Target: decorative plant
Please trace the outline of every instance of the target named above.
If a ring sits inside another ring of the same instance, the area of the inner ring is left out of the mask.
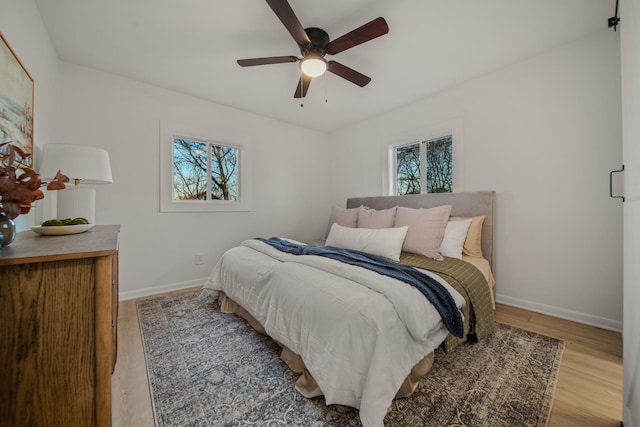
[[[25,159],[29,156],[19,147],[8,141],[0,143],[0,212],[10,219],[14,219],[21,214],[25,214],[29,212],[33,202],[44,198],[44,194],[39,188],[44,185],[34,169],[18,162],[18,158]],[[66,188],[64,183],[70,179],[58,171],[55,178],[47,184],[47,190],[58,190]]]

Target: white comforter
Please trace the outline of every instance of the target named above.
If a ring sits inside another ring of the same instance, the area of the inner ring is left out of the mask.
[[[318,256],[299,256],[283,253],[267,244],[256,240],[248,240],[224,254],[205,283],[205,289],[224,292],[248,311],[262,324],[269,335],[301,356],[307,368],[320,387],[328,404],[336,403],[358,408],[363,427],[382,426],[384,417],[397,391],[413,366],[434,349],[446,338],[447,332],[435,308],[414,288],[404,283],[368,270]],[[460,308],[464,305],[464,298],[435,274],[426,272],[446,286]]]

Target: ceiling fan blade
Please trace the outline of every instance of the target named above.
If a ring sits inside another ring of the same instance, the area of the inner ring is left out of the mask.
[[[371,80],[371,78],[352,69],[342,64],[335,61],[328,61],[328,66],[327,70],[361,87],[366,86]]]
[[[243,67],[260,65],[264,65],[282,63],[297,62],[298,58],[294,56],[280,56],[278,57],[267,57],[261,58],[243,59],[237,60],[238,64]]]
[[[285,27],[290,33],[297,44],[301,46],[310,44],[311,42],[302,25],[295,14],[293,10],[287,1],[288,0],[265,0],[272,9],[276,15],[281,21]]]
[[[327,46],[327,53],[334,55],[358,45],[388,33],[389,29],[387,24],[384,18],[379,17],[344,35],[330,42]]]
[[[312,78],[308,76],[303,73],[301,73],[301,78],[298,82],[298,87],[297,85],[296,91],[294,95],[294,98],[302,98],[306,96]]]

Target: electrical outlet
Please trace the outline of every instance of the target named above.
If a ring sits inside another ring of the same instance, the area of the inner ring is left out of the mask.
[[[204,255],[201,253],[196,253],[195,256],[195,265],[199,265],[203,264],[203,259]]]

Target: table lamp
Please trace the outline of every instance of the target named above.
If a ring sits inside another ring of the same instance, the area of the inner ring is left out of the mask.
[[[73,186],[69,185],[65,190],[57,192],[57,219],[82,217],[87,219],[90,224],[95,223],[95,189],[79,184],[96,184],[113,183],[108,152],[99,148],[87,146],[64,144],[45,144],[41,156],[40,176],[43,181],[50,181],[55,177],[58,170],[75,182]]]

